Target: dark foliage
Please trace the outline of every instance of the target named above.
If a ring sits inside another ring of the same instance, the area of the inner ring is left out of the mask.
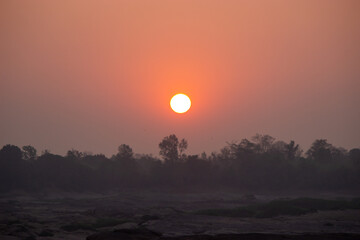
[[[125,144],[120,145],[116,154],[109,158],[101,154],[95,155],[83,153],[73,149],[69,151],[66,156],[55,155],[46,151],[39,157],[35,148],[31,146],[18,147],[11,145],[5,145],[0,151],[0,191],[4,192],[19,189],[32,191],[51,190],[78,191],[105,191],[114,189],[135,188],[188,189],[197,188],[201,189],[232,188],[247,191],[325,190],[360,190],[360,149],[356,148],[349,151],[334,146],[323,139],[315,140],[304,156],[299,146],[293,141],[288,142],[278,141],[271,136],[258,134],[250,140],[244,139],[239,142],[228,143],[219,153],[213,152],[208,156],[204,153],[200,155],[186,155],[185,151],[188,145],[185,139],[180,140],[174,135],[167,136],[159,144],[161,160],[150,155],[140,155],[134,154],[132,148]]]

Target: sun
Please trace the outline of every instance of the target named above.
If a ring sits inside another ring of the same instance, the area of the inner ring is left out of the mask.
[[[183,113],[187,112],[190,108],[191,106],[191,102],[190,98],[187,95],[180,93],[173,96],[170,101],[170,105],[173,111],[177,113]]]

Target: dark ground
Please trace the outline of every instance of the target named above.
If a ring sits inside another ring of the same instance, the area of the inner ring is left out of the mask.
[[[263,218],[251,217],[244,217],[212,216],[197,214],[200,210],[209,209],[230,209],[255,204],[262,204],[278,198],[294,198],[307,195],[303,194],[251,195],[246,194],[217,192],[205,193],[187,193],[181,194],[159,192],[131,192],[127,191],[108,194],[43,193],[31,196],[25,193],[13,193],[0,196],[0,239],[47,239],[51,240],[60,239],[76,240],[81,239],[97,240],[128,239],[226,239],[288,239],[292,240],[305,239],[360,239],[360,209],[336,209],[321,211],[317,211],[297,216],[281,215]],[[335,194],[311,194],[308,196],[324,199],[351,199],[355,195]]]

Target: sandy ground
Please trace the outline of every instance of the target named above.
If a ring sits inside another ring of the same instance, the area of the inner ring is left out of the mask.
[[[56,193],[33,196],[22,193],[4,195],[0,196],[0,239],[67,239],[71,240],[84,239],[88,236],[101,232],[111,232],[115,230],[145,228],[164,237],[184,237],[181,239],[195,239],[192,235],[219,236],[224,236],[216,239],[235,239],[234,234],[263,233],[262,237],[251,238],[252,235],[242,235],[244,239],[268,239],[266,234],[285,234],[291,236],[308,233],[315,234],[346,233],[360,234],[360,210],[326,211],[298,216],[281,216],[273,218],[234,218],[197,215],[192,212],[198,210],[212,208],[231,208],[255,202],[262,202],[281,197],[293,197],[289,196],[255,195],[256,199],[252,200],[242,194],[217,192],[209,193],[194,193],[178,194],[147,191],[149,192],[121,192],[103,195],[99,194],[88,194]],[[325,198],[336,198],[334,194],[319,196]],[[198,239],[209,239],[211,238],[195,238]],[[105,238],[109,239],[121,239],[119,238]],[[104,219],[110,219],[103,223]],[[350,237],[342,239],[354,239]],[[329,237],[321,239],[333,239]],[[79,224],[81,228],[76,229]]]

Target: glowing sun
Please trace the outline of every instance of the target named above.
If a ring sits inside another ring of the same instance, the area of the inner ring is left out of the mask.
[[[170,105],[173,111],[177,113],[184,113],[188,111],[191,106],[191,102],[190,98],[186,95],[181,93],[175,95],[171,98]]]

